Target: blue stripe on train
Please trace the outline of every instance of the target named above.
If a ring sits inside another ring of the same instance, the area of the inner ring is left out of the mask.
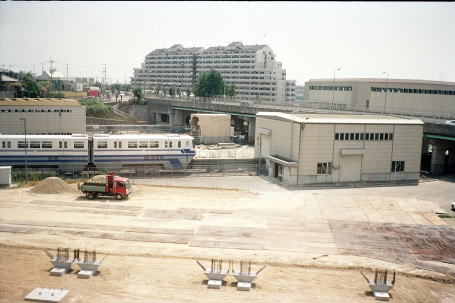
[[[180,160],[176,158],[171,158],[173,159],[152,159],[148,160],[140,159],[128,159],[127,162],[159,162],[168,161],[173,167],[174,168],[179,169],[183,167],[181,162]],[[103,162],[107,163],[111,162],[118,163],[118,159],[106,159],[102,160],[98,160],[94,161],[95,165],[98,163]]]
[[[149,154],[145,155],[141,154],[133,155],[94,155],[94,158],[103,158],[110,157],[115,158],[136,157],[156,156],[167,157],[175,157],[192,156],[195,154],[193,153],[189,153],[187,154]]]

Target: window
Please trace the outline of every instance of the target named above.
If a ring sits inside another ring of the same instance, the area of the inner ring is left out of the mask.
[[[65,149],[68,148],[67,141],[64,141],[64,147]]]
[[[384,133],[380,133],[379,141],[380,140],[384,140]]]
[[[339,140],[339,135],[341,134],[337,133],[335,135],[335,140]]]
[[[159,148],[159,141],[150,141],[149,143],[149,147],[152,148]]]
[[[320,163],[317,163],[317,174],[320,175],[324,175],[331,174],[332,164],[331,162],[324,162]]]
[[[384,140],[390,140],[388,138],[389,134],[387,133],[385,133],[384,136]]]
[[[30,148],[41,148],[41,142],[39,141],[30,141]]]
[[[360,140],[364,140],[364,136],[365,134],[364,133],[360,133]]]
[[[392,167],[391,171],[394,172],[403,172],[405,168],[405,161],[392,161]]]
[[[349,140],[349,133],[345,133],[345,140]]]
[[[359,133],[355,133],[355,140],[359,140],[360,136],[360,134]]]
[[[365,133],[365,140],[368,141],[369,139],[369,133]]]
[[[165,141],[165,148],[168,148],[169,146],[169,141]]]
[[[350,140],[354,140],[355,138],[355,134],[354,133],[350,133]]]
[[[6,142],[4,141],[2,141],[2,148],[6,148]]]
[[[59,148],[62,148],[62,141],[59,141]]]
[[[98,141],[97,146],[99,148],[107,148],[108,146],[108,145],[107,141]]]
[[[181,141],[178,141],[178,148],[181,148]]]
[[[132,141],[128,141],[128,148],[137,148],[138,146],[137,142]]]
[[[43,141],[42,144],[42,148],[52,148],[53,146],[51,141]]]
[[[146,141],[140,141],[139,144],[139,148],[148,148],[148,142]]]
[[[374,138],[375,141],[378,141],[379,139],[379,133],[375,133]]]
[[[114,141],[114,148],[117,148],[117,143],[118,142]]]
[[[173,146],[173,141],[169,141],[169,148],[172,148]]]
[[[28,148],[28,142],[22,141],[18,141],[18,148]]]
[[[393,133],[389,133],[389,140],[393,140]]]
[[[82,141],[74,141],[73,146],[75,148],[84,148],[84,142]],[[67,148],[66,143],[68,142],[65,142],[65,148]],[[107,143],[106,141],[106,145],[107,147]],[[99,144],[98,142],[98,146],[99,148]]]

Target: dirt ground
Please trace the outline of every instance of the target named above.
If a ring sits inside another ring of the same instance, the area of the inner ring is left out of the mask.
[[[398,272],[396,287],[391,291],[393,302],[455,302],[454,230],[433,213],[441,209],[431,201],[412,198],[393,199],[363,190],[361,196],[341,192],[287,191],[272,191],[135,185],[136,192],[129,200],[119,201],[102,198],[90,201],[78,194],[33,194],[28,188],[0,189],[0,302],[21,302],[26,294],[36,287],[64,288],[71,291],[64,302],[232,302],[242,300],[252,302],[371,302],[368,285],[359,272],[360,267],[372,278],[372,268],[387,268]],[[207,289],[206,279],[195,259],[207,265],[212,257],[235,261],[252,260],[254,269],[266,264],[266,269],[259,275],[251,292],[237,292],[232,275],[227,277],[225,286],[218,290]],[[62,277],[49,277],[51,263],[42,250],[47,249],[54,254],[57,247],[96,249],[99,257],[108,255],[100,269],[100,274],[87,280],[77,278],[77,266],[73,265],[74,272]],[[412,239],[419,236],[418,246]]]

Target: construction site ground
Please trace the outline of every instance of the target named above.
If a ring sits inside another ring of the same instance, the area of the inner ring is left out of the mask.
[[[360,268],[370,277],[374,268],[398,271],[396,285],[390,293],[394,302],[455,302],[455,229],[450,226],[453,219],[441,219],[434,212],[444,212],[440,205],[446,198],[455,196],[455,185],[449,181],[426,182],[419,185],[363,188],[286,188],[257,177],[239,177],[213,177],[134,180],[135,193],[130,199],[121,201],[105,198],[90,201],[76,192],[58,194],[39,194],[30,192],[30,188],[0,189],[0,302],[22,302],[24,296],[36,287],[64,288],[71,291],[64,302],[361,302],[373,302],[367,283],[359,273]],[[238,262],[242,259],[253,261],[253,271],[266,264],[250,292],[237,292],[232,275],[227,277],[225,285],[219,290],[207,289],[207,281],[195,259],[208,266],[212,257]],[[52,264],[42,250],[47,249],[54,253],[57,247],[96,249],[99,259],[108,254],[97,275],[87,280],[77,278],[77,266],[73,265],[74,272],[61,277],[48,276]]]

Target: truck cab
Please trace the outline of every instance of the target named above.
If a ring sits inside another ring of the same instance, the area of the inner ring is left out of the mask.
[[[121,177],[111,174],[107,176],[106,188],[106,192],[109,193],[114,196],[118,199],[122,199],[123,198],[128,197],[131,192],[131,188],[129,180],[126,178]]]

